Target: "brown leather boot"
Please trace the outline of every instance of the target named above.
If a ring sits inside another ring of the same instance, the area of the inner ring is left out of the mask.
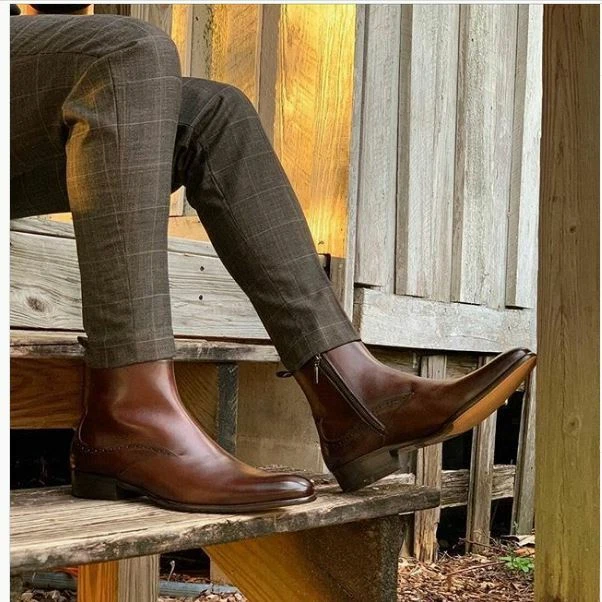
[[[161,506],[176,510],[195,512],[243,512],[263,510],[311,501],[315,498],[312,482],[300,476],[265,472],[244,464],[220,447],[202,431],[183,406],[178,394],[172,360],[160,360],[107,369],[89,369],[85,396],[86,410],[74,437],[71,453],[72,493],[78,497],[101,499],[117,499],[129,497],[146,496]]]
[[[527,349],[515,348],[499,355],[487,364],[462,378],[445,380],[423,378],[388,367],[375,359],[361,341],[355,341],[317,355],[300,369],[292,373],[309,400],[321,443],[322,452],[326,463],[344,491],[356,490],[398,470],[398,451],[420,448],[454,437],[474,427],[504,403],[534,368],[537,356]],[[278,373],[285,376],[291,372]]]

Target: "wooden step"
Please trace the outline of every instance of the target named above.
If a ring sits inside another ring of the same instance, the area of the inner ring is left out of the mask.
[[[274,346],[266,343],[258,343],[236,340],[212,340],[203,338],[175,336],[176,353],[174,360],[179,361],[234,362],[279,362],[279,356]],[[84,348],[78,341],[78,337],[87,335],[82,331],[10,329],[10,358],[49,359],[83,358]]]
[[[61,566],[70,566],[221,544],[284,532],[293,532],[403,514],[434,507],[439,504],[440,495],[437,490],[405,483],[406,476],[391,478],[353,493],[342,493],[336,484],[321,476],[312,476],[317,486],[318,499],[313,502],[262,513],[221,515],[215,514],[194,514],[169,511],[142,500],[108,501],[78,499],[71,496],[69,487],[11,491],[11,572],[17,573]]]

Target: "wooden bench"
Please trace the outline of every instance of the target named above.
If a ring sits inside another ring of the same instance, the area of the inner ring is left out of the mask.
[[[339,488],[322,475],[313,477],[320,481],[318,501],[284,510],[245,516],[194,515],[170,512],[139,501],[115,502],[75,500],[67,487],[17,491],[11,495],[11,568],[17,593],[20,573],[62,566],[79,566],[78,593],[79,602],[154,602],[158,594],[158,555],[162,552],[203,547],[222,572],[252,600],[351,600],[361,595],[373,600],[394,600],[397,560],[402,540],[403,515],[439,505],[439,490],[414,485],[414,475],[404,474],[354,494],[341,494]],[[72,428],[81,414],[84,369],[83,356],[79,278],[72,225],[33,218],[12,223],[11,244],[11,427],[16,428]],[[170,280],[176,345],[176,375],[182,398],[196,419],[224,448],[236,454],[240,362],[275,364],[280,360],[253,309],[207,243],[169,239]]]
[[[156,599],[156,589],[145,598],[137,592],[119,594],[119,559],[153,555],[168,551],[202,547],[251,601],[299,601],[342,602],[346,600],[366,600],[387,602],[396,599],[397,565],[402,539],[404,514],[439,505],[439,491],[405,482],[405,477],[393,477],[358,492],[344,494],[326,476],[314,475],[320,496],[312,503],[257,514],[235,515],[190,514],[168,511],[142,501],[107,502],[72,498],[67,487],[14,491],[11,496],[11,572],[15,574],[62,566],[87,565],[80,573],[79,600],[110,602],[126,599],[147,602]],[[158,572],[153,579],[158,586]]]

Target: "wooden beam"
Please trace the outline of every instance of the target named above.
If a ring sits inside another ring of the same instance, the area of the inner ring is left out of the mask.
[[[355,283],[380,287],[387,292],[393,292],[395,247],[397,161],[397,138],[401,25],[401,5],[366,5],[364,29],[363,92],[361,121],[362,135],[359,163],[359,187],[357,201],[357,217]]]
[[[533,340],[532,335],[534,320],[531,312],[517,309],[495,309],[488,307],[463,303],[450,303],[397,295],[387,295],[375,290],[360,288],[355,291],[354,323],[358,329],[364,343],[418,349],[467,351],[483,353],[498,353],[515,346],[523,346]]]
[[[540,602],[566,602],[600,600],[599,496],[600,458],[599,268],[600,246],[599,242],[600,194],[599,176],[600,46],[599,30],[600,8],[597,4],[544,5],[543,92],[537,334],[539,351],[537,377],[538,398],[536,444],[536,502],[537,548],[535,578],[535,599]]]
[[[404,517],[394,516],[367,521],[290,533],[276,534],[258,538],[206,547],[205,550],[219,565],[249,600],[260,600],[264,602],[303,602],[310,600],[325,602],[344,602],[361,599],[377,602],[389,602],[396,598],[398,555],[401,547]]]
[[[507,241],[507,213],[511,171],[513,110],[517,21],[517,5],[464,4],[460,7],[456,155],[453,244],[452,249],[452,300],[497,308],[505,306],[505,261]]]
[[[459,7],[452,5],[408,5],[402,7],[401,63],[399,123],[396,259],[396,293],[446,301],[450,300],[450,287],[454,181],[455,128],[458,50]]]
[[[206,546],[278,533],[299,531],[405,514],[438,505],[439,491],[394,480],[365,488],[361,492],[341,494],[339,486],[320,483],[322,475],[308,474],[316,483],[317,497],[315,501],[268,512],[220,514],[174,512],[160,508],[143,500],[108,501],[76,499],[71,494],[70,487],[31,489],[11,493],[11,573],[20,573],[59,566],[70,566]]]
[[[535,433],[536,411],[536,389],[535,385],[537,369],[529,375],[526,385],[522,403],[515,485],[515,492],[513,502],[511,532],[515,534],[529,534],[534,527],[535,500]]]
[[[516,61],[514,109],[512,141],[512,162],[508,218],[508,231],[505,302],[506,306],[532,308],[536,307],[537,263],[537,235],[539,204],[541,113],[543,5],[518,5],[518,25]]]
[[[414,554],[417,559],[424,562],[433,562],[437,559],[438,546],[436,534],[439,521],[441,507],[416,512],[414,516]],[[442,443],[417,450],[416,465],[416,483],[441,489],[442,481]],[[421,364],[421,376],[428,378],[441,379],[446,378],[446,355],[441,355],[423,356]]]
[[[159,555],[151,555],[124,559],[119,561],[118,577],[118,593],[117,602],[155,602],[159,597]]]
[[[237,364],[231,363],[220,363],[217,367],[218,393],[216,419],[216,439],[217,443],[230,453],[236,454],[238,414],[239,370]]]
[[[497,410],[472,430],[472,441],[469,484],[468,493],[466,539],[480,543],[489,544],[494,461],[495,439],[497,415]],[[479,367],[484,365],[493,358],[483,356],[479,357]],[[473,550],[473,544],[467,542],[467,551]]]
[[[77,584],[77,602],[120,602],[118,595],[119,573],[119,561],[108,561],[79,566]]]
[[[159,555],[153,555],[79,566],[77,581],[77,602],[154,602],[159,597]]]

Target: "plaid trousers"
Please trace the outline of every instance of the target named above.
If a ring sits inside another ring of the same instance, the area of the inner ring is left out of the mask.
[[[81,281],[83,325],[88,338],[85,359],[90,367],[110,367],[174,357],[167,261],[167,231],[170,193],[184,185],[189,202],[197,212],[222,262],[250,299],[287,368],[295,371],[315,354],[360,338],[341,306],[322,267],[299,202],[249,99],[238,88],[223,82],[181,76],[177,49],[168,35],[142,20],[114,15],[41,15],[10,17],[11,53],[11,180],[10,201],[12,218],[72,211]]]

